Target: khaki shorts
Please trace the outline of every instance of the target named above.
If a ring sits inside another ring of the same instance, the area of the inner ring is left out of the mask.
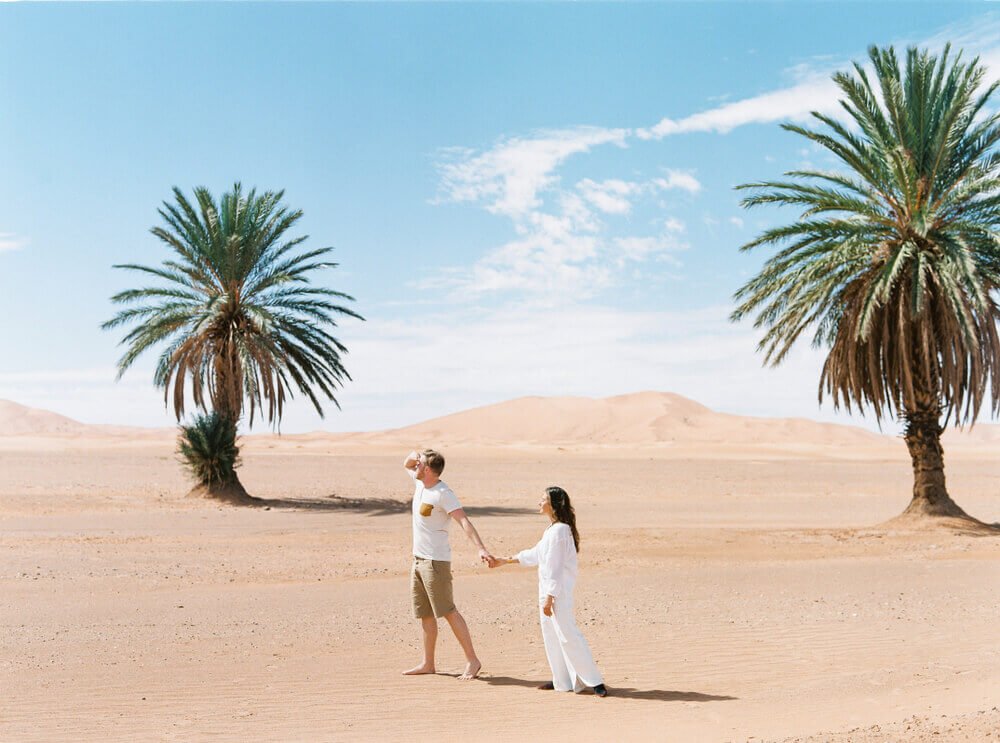
[[[433,616],[439,618],[455,610],[450,562],[433,560],[415,556],[411,573],[411,589],[414,614],[417,619]]]

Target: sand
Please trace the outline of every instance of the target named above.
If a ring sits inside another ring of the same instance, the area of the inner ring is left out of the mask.
[[[0,430],[0,685],[0,741],[180,740],[345,741],[477,740],[850,741],[1000,741],[1000,644],[1000,537],[947,531],[878,528],[908,504],[910,463],[901,441],[855,429],[802,422],[729,419],[669,397],[606,403],[606,428],[597,431],[587,418],[600,413],[586,403],[527,401],[546,424],[534,430],[521,409],[504,429],[496,412],[470,411],[461,422],[378,434],[246,438],[241,478],[251,493],[268,501],[260,509],[224,506],[185,497],[188,485],[173,455],[170,432],[128,432],[44,423]],[[489,571],[458,532],[452,534],[457,599],[485,666],[480,681],[458,682],[463,656],[443,625],[435,677],[403,677],[399,672],[419,660],[419,630],[408,609],[409,481],[399,465],[405,452],[433,433],[448,445],[446,474],[490,548],[502,555],[533,544],[546,524],[533,508],[543,487],[558,483],[573,495],[583,539],[577,615],[613,695],[605,699],[535,690],[548,676],[535,614],[535,572],[511,567]],[[982,520],[1000,522],[999,463],[989,455],[990,428],[975,441],[951,441],[946,457],[949,488],[959,504]],[[700,433],[681,437],[673,407]]]

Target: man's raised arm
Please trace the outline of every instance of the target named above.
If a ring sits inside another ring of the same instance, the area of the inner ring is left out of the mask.
[[[419,461],[419,454],[415,451],[411,451],[406,457],[403,464],[404,468],[411,471],[415,470],[416,466]]]

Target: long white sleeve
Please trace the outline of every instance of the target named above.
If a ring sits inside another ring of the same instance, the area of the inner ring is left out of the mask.
[[[539,564],[539,550],[542,544],[541,540],[534,547],[520,551],[516,556],[516,558],[521,566],[532,567]]]
[[[563,590],[566,576],[564,574],[568,559],[568,551],[575,549],[570,528],[553,528],[549,540],[548,548],[545,553],[543,574],[540,574],[540,594],[558,597]]]

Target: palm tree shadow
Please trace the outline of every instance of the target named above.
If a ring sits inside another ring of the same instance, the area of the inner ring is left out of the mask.
[[[333,511],[342,511],[366,514],[370,516],[387,516],[410,512],[411,502],[388,498],[347,498],[339,496],[334,493],[320,498],[262,498],[252,497],[248,504],[254,507],[265,508],[328,512]],[[466,514],[474,517],[487,516],[508,516],[536,513],[532,509],[497,506],[465,507]]]
[[[670,702],[682,701],[695,702],[730,701],[739,698],[726,695],[710,695],[697,692],[653,689],[642,689],[608,686],[609,698],[613,697]],[[533,681],[506,676],[482,675],[481,679],[492,685],[503,686],[516,686],[535,689],[543,681]]]

